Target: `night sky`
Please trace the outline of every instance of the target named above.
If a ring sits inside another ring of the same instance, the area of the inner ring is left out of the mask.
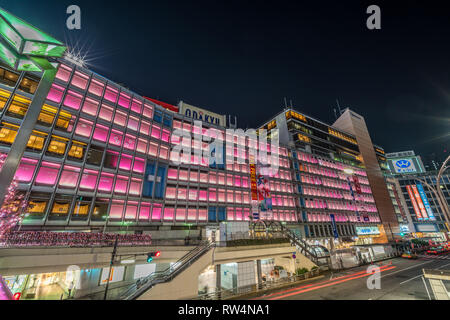
[[[450,11],[445,8],[444,1],[358,1],[277,1],[272,3],[265,1],[154,1],[88,1],[0,0],[0,6],[74,47],[83,47],[92,70],[129,88],[137,93],[175,104],[180,100],[218,113],[237,115],[239,128],[257,127],[283,108],[285,96],[300,111],[331,124],[334,120],[333,108],[337,98],[342,106],[351,108],[365,117],[373,142],[384,147],[387,152],[413,150],[424,156],[434,152],[442,157],[450,148]],[[69,31],[65,26],[67,5],[78,4],[82,11],[82,30]],[[367,30],[366,25],[366,9],[371,3],[381,6],[381,30]]]

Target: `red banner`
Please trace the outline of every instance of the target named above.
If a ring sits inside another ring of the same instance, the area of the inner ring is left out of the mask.
[[[362,194],[362,192],[358,177],[355,175],[353,175],[353,180],[355,187],[355,189],[358,194]]]

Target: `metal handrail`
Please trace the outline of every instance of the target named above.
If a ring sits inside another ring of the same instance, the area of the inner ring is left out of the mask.
[[[177,275],[184,270],[199,258],[211,248],[216,244],[213,242],[205,241],[195,248],[186,254],[178,260],[172,265],[166,269],[161,271],[156,271],[144,278],[139,280],[139,288],[137,283],[135,283],[120,297],[124,300],[131,300],[135,299],[152,287],[156,284],[164,282],[170,281]]]

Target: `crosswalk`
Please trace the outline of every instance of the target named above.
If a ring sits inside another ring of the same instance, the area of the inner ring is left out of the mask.
[[[445,260],[450,260],[450,254],[436,255],[418,254],[417,257],[423,259],[428,259]]]

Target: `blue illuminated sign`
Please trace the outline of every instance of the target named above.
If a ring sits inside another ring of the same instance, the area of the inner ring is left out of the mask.
[[[416,185],[421,198],[424,206],[427,212],[429,219],[434,220],[435,220],[435,218],[433,212],[426,196],[426,194],[423,187],[420,183],[416,184]]]

